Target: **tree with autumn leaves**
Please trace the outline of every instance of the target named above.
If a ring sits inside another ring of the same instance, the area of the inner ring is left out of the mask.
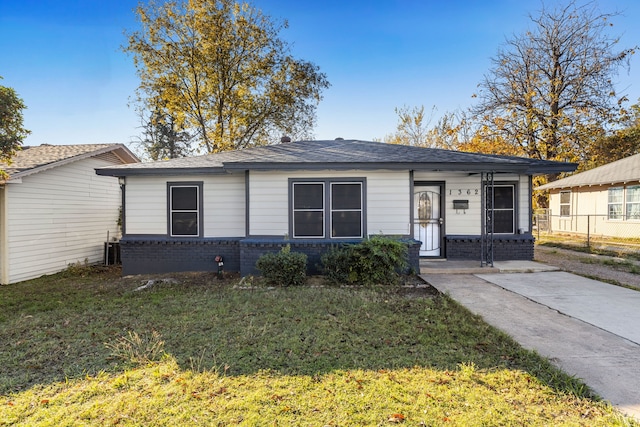
[[[128,34],[128,44],[122,48],[132,55],[141,82],[137,91],[137,103],[140,109],[147,112],[147,117],[170,117],[172,126],[179,132],[187,132],[199,142],[200,151],[210,153],[279,141],[280,137],[285,134],[294,138],[309,136],[315,121],[315,112],[323,90],[329,86],[326,76],[313,63],[295,58],[290,54],[288,44],[279,37],[279,32],[287,27],[286,21],[278,24],[248,3],[237,3],[232,0],[178,0],[157,2],[152,0],[147,5],[141,4],[135,9],[142,28]]]

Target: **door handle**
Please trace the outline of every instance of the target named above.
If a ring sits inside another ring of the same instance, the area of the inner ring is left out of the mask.
[[[443,225],[444,221],[443,218],[439,218],[438,223],[440,224],[438,225]]]

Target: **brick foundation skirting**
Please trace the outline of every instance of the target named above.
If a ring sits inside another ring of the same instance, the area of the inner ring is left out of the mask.
[[[494,261],[515,260],[533,260],[534,256],[534,237],[528,233],[521,235],[506,235],[494,236],[493,240],[494,256]],[[454,260],[481,260],[481,236],[445,236],[446,254],[446,258]]]
[[[269,252],[278,252],[289,243],[293,252],[301,252],[307,255],[307,275],[320,274],[321,256],[333,247],[343,244],[355,243],[359,241],[310,240],[285,240],[281,238],[232,238],[178,239],[161,236],[157,237],[138,237],[126,236],[120,241],[123,275],[162,273],[190,271],[217,271],[217,265],[214,261],[215,255],[221,255],[224,260],[224,271],[238,272],[243,276],[260,274],[255,265],[260,256]],[[419,253],[420,243],[412,239],[403,239],[408,245],[409,251],[408,256],[409,272],[419,272]]]
[[[221,255],[224,260],[224,271],[240,272],[240,257],[239,238],[217,239],[178,239],[162,237],[144,237],[124,237],[120,242],[123,275],[163,273],[194,271],[217,271],[218,266],[214,259],[216,255]]]

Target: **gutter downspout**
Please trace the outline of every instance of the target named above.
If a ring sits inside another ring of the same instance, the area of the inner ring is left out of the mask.
[[[529,175],[528,179],[529,189],[528,193],[529,207],[529,227],[528,229],[530,234],[533,235],[533,217],[534,213],[533,206],[533,176]]]
[[[250,171],[246,169],[245,174],[245,238],[248,238],[250,234]]]
[[[126,233],[126,177],[118,177],[119,182],[121,191],[121,229],[122,237],[124,237]]]

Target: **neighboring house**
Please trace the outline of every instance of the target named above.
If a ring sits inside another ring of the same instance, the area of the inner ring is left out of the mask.
[[[15,154],[10,165],[0,164],[1,168],[9,174],[9,178],[0,182],[0,283],[7,284],[21,281],[64,270],[69,264],[87,261],[91,263],[102,261],[103,247],[109,232],[111,236],[117,236],[121,194],[118,180],[112,177],[97,176],[94,169],[114,165],[138,162],[137,157],[121,144],[87,144],[83,145],[43,145],[23,148]]]
[[[549,202],[551,231],[565,232],[615,237],[640,238],[640,153],[620,160],[540,186],[538,190],[548,190],[550,194]]]
[[[484,260],[491,263],[495,259],[533,259],[533,238],[531,234],[531,179],[533,175],[576,170],[574,164],[501,156],[477,154],[353,140],[339,140],[291,142],[195,157],[98,169],[97,174],[125,178],[124,235],[120,243],[124,274],[216,269],[214,256],[223,255],[225,270],[238,271],[243,275],[256,273],[255,262],[263,252],[278,250],[285,245],[309,255],[309,273],[315,273],[322,253],[332,246],[378,234],[404,237],[412,242],[411,267],[418,269],[419,257]],[[487,185],[495,196],[483,200],[482,194]]]

